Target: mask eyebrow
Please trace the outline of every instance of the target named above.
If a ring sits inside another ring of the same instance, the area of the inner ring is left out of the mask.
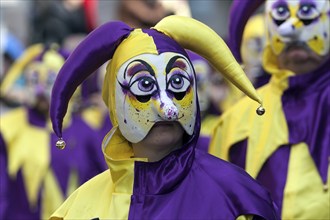
[[[126,76],[132,77],[133,76],[137,73],[141,71],[147,71],[153,76],[155,76],[154,70],[152,68],[148,63],[143,60],[138,59],[130,62],[127,66],[124,71],[124,79],[126,79]],[[135,62],[136,62],[136,64],[132,64]]]
[[[312,0],[301,0],[299,4],[300,6],[307,5],[311,6],[312,7],[316,8],[316,5],[314,1]]]
[[[276,2],[272,5],[272,10],[277,8],[280,7],[284,7],[288,8],[288,3],[284,0],[280,0]]]
[[[186,63],[181,60],[177,60],[179,59],[183,59],[188,62],[184,57],[180,56],[175,56],[171,58],[168,63],[166,67],[166,74],[168,74],[171,70],[172,69],[175,67],[177,67],[185,71],[187,70],[187,63]]]

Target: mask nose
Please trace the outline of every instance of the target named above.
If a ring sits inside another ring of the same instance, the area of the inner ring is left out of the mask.
[[[165,105],[164,110],[164,119],[165,119],[169,121],[174,121],[178,119],[178,109],[173,105]]]
[[[166,93],[167,92],[161,92],[159,101],[158,99],[157,102],[157,107],[158,115],[163,119],[167,121],[176,121],[178,118],[178,110],[171,99],[170,99]]]
[[[294,39],[298,38],[298,37],[300,33],[300,27],[302,26],[302,22],[297,18],[290,18],[289,20],[285,22],[279,27],[278,31],[281,36],[286,38],[290,38]]]

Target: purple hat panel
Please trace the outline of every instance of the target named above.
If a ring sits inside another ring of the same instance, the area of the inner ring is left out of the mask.
[[[234,56],[239,63],[243,62],[242,61],[242,58],[240,53],[240,49],[244,30],[246,24],[248,20],[253,14],[265,1],[266,0],[233,0],[233,2],[230,10],[229,27],[229,46]]]
[[[178,43],[168,36],[154,29],[143,29],[142,31],[152,37],[155,44],[157,48],[158,53],[160,54],[166,52],[172,52],[179,53],[183,55],[188,58],[189,58],[186,52],[181,45],[178,44]]]
[[[128,36],[133,29],[124,23],[119,21],[114,22],[110,22],[103,25],[89,34],[77,47],[69,57],[61,69],[53,87],[50,114],[54,131],[58,137],[62,138],[62,122],[67,110],[69,101],[78,86],[90,75],[94,72],[102,65],[112,57],[117,47],[121,42],[124,39]]]

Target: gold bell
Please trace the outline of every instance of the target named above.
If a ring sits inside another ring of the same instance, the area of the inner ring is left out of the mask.
[[[265,109],[262,105],[260,106],[256,109],[256,113],[259,115],[263,115],[265,113]]]
[[[65,141],[61,138],[56,142],[56,147],[61,150],[63,150],[64,149],[66,145]]]

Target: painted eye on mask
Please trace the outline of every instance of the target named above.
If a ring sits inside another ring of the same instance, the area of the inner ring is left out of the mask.
[[[271,15],[274,21],[278,26],[285,22],[285,20],[287,20],[290,16],[290,12],[287,6],[279,6],[275,8],[271,11]]]
[[[130,85],[129,87],[132,94],[136,96],[137,99],[141,102],[145,102],[149,101],[152,95],[156,92],[157,88],[155,80],[151,77],[147,76],[143,76],[141,77],[134,77],[135,79]]]
[[[301,5],[300,8],[297,13],[297,17],[306,25],[310,24],[312,21],[318,17],[320,13],[317,10],[314,5],[306,4],[305,5]]]
[[[188,77],[185,73],[181,73],[184,71],[174,71],[168,75],[167,90],[173,93],[176,99],[179,100],[183,99],[184,96],[186,92],[190,86],[191,85],[190,81]]]

